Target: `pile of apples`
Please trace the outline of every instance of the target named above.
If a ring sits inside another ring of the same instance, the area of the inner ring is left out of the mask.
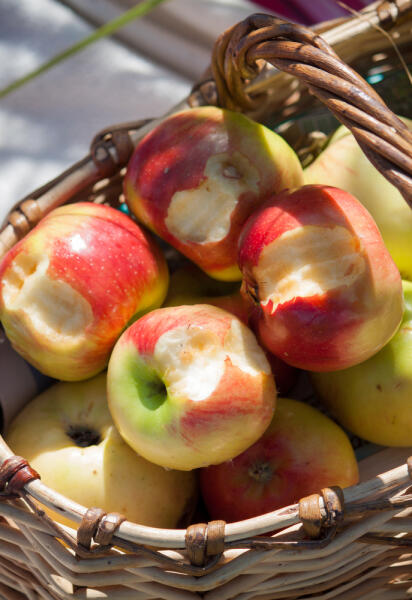
[[[37,369],[59,381],[25,406],[5,434],[12,451],[25,457],[50,487],[79,503],[121,513],[139,524],[168,528],[189,524],[200,496],[209,517],[235,521],[278,509],[326,486],[357,484],[359,467],[345,428],[380,445],[412,445],[412,283],[405,280],[412,277],[412,212],[397,192],[363,157],[351,134],[341,127],[321,154],[304,172],[294,150],[279,135],[243,115],[211,106],[183,111],[164,120],[139,143],[129,163],[124,182],[124,193],[129,213],[87,202],[69,204],[52,211],[4,257],[0,265],[0,320],[14,348]],[[302,372],[308,375],[333,418],[293,397],[293,389]],[[172,246],[180,258],[180,267],[171,272],[163,250]]]

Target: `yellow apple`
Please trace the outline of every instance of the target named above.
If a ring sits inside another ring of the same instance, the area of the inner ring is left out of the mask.
[[[125,443],[114,426],[107,406],[106,389],[106,376],[104,372],[93,378],[82,382],[59,382],[31,401],[13,421],[6,436],[6,440],[13,452],[26,458],[33,468],[41,475],[41,479],[47,486],[86,507],[98,507],[108,512],[120,512],[129,520],[144,525],[172,529],[194,504],[196,493],[195,473],[164,469],[149,462],[140,456]],[[72,526],[72,523],[53,513],[53,518]]]

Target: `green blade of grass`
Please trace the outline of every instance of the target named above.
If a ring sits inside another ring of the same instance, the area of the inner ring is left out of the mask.
[[[111,35],[119,29],[136,19],[145,15],[158,5],[166,0],[145,0],[136,5],[118,17],[98,28],[94,32],[55,56],[37,68],[0,90],[0,99],[12,92],[64,60],[84,49],[91,44],[107,36]]]

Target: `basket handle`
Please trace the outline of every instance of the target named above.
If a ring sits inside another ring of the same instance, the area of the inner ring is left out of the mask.
[[[339,58],[329,44],[311,29],[264,14],[254,14],[226,31],[218,38],[213,49],[211,68],[216,94],[211,93],[210,86],[205,86],[209,101],[214,95],[219,105],[236,111],[253,112],[262,101],[262,95],[248,92],[248,85],[262,72],[267,62],[280,70],[290,74],[308,86],[310,92],[326,105],[339,121],[349,128],[370,161],[400,192],[412,209],[412,134],[404,123],[392,112],[369,84],[357,73]]]

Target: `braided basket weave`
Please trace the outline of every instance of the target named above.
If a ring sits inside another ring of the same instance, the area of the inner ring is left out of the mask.
[[[406,449],[388,449],[361,463],[362,483],[344,490],[326,488],[294,505],[245,521],[227,524],[222,521],[191,525],[185,530],[154,529],[125,521],[120,515],[78,505],[45,486],[23,458],[15,457],[0,437],[0,598],[6,600],[37,599],[184,600],[214,600],[339,599],[390,600],[412,598],[412,493],[412,457],[408,459]],[[377,55],[385,59],[385,69],[401,69],[399,59],[390,41],[391,36],[405,58],[412,49],[412,0],[372,4],[365,12],[333,23],[325,23],[313,30],[260,14],[254,15],[221,35],[215,44],[210,69],[185,101],[172,109],[171,113],[189,106],[213,104],[241,111],[255,119],[287,123],[282,130],[303,157],[311,142],[296,135],[292,117],[324,106],[341,122],[350,128],[367,157],[401,193],[412,209],[412,134],[360,75]],[[122,202],[121,185],[125,167],[138,140],[159,121],[149,120],[119,125],[99,134],[92,142],[90,154],[66,172],[19,203],[9,216],[0,233],[0,257],[33,227],[48,211],[66,202],[89,200],[117,205]],[[45,514],[43,507],[49,507],[72,522],[72,528],[60,525]]]

